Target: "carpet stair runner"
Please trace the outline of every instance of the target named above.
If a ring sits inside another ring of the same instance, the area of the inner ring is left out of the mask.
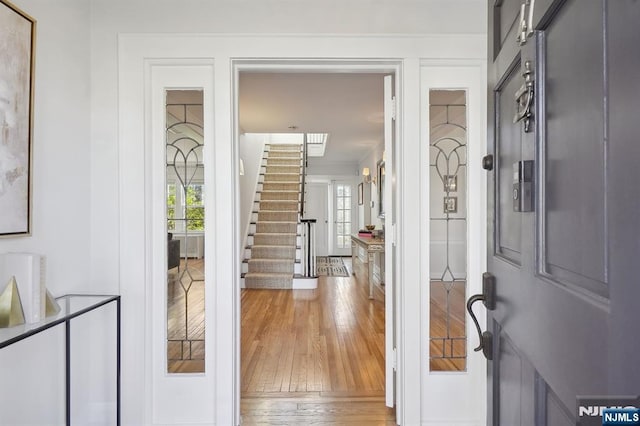
[[[263,179],[259,185],[257,197],[257,208],[254,212],[255,222],[255,231],[252,244],[247,247],[250,251],[250,255],[245,261],[248,265],[248,272],[244,273],[245,288],[268,288],[289,289],[293,287],[297,247],[299,206],[301,178],[302,145],[272,144],[265,151]]]

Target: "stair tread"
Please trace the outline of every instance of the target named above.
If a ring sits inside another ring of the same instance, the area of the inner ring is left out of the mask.
[[[276,261],[281,262],[285,261],[287,262],[291,262],[291,259],[277,259],[269,258],[265,258],[263,259],[243,259],[242,263],[248,263],[251,261],[270,262],[274,262]],[[295,258],[294,263],[299,264],[300,260]]]
[[[299,202],[299,200],[266,200],[260,199],[262,200],[254,200],[254,203],[277,203],[292,204],[296,204],[296,206]]]
[[[287,273],[280,273],[258,272],[247,272],[241,274],[241,277],[244,278],[248,276],[257,277],[278,277],[287,278],[295,276],[293,275],[295,274]]]
[[[299,222],[297,221],[253,221],[249,223],[252,224],[262,223],[269,224],[280,224],[284,223],[289,224],[294,223],[299,224]]]
[[[273,233],[260,232],[258,233],[249,233],[250,236],[261,235],[272,235]],[[301,234],[295,233],[277,233],[278,235],[285,236],[289,236],[298,235],[298,236]]]
[[[264,245],[266,244],[261,244],[259,245],[248,245],[244,248],[247,249],[249,249],[257,247],[274,247],[278,248],[287,247],[295,247],[293,246],[294,245],[282,244],[283,245],[274,244]],[[295,248],[297,249],[301,249],[301,246],[297,245],[296,244]],[[283,235],[281,234],[275,234],[278,235]]]
[[[297,237],[301,237],[301,234],[295,233],[297,234],[281,233],[275,232],[271,233],[267,233],[264,232],[260,233],[248,233],[248,236],[254,237],[257,235],[274,235],[272,234],[279,235],[294,235]]]

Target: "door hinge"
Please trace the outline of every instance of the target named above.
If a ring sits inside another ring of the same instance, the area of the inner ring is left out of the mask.
[[[392,120],[396,120],[397,114],[397,100],[395,96],[393,96],[392,99]]]
[[[519,25],[517,39],[518,44],[521,46],[526,44],[528,38],[534,33],[533,26],[533,17],[535,2],[535,0],[527,0],[521,5],[520,12]]]
[[[397,371],[397,348],[394,347],[393,350],[393,370],[396,371]]]

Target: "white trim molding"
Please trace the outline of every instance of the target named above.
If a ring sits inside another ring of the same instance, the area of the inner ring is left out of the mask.
[[[481,167],[481,160],[486,151],[486,62],[482,60],[422,60],[421,65],[421,125],[422,129],[420,181],[422,185],[421,197],[421,265],[430,265],[430,249],[432,245],[429,222],[430,154],[429,150],[430,140],[429,91],[433,89],[465,90],[467,95],[467,239],[466,249],[467,269],[467,298],[473,294],[481,293],[481,276],[486,267],[486,173]],[[467,426],[484,424],[486,420],[486,361],[482,354],[472,351],[478,337],[470,318],[466,319],[467,353],[467,370],[463,372],[431,372],[429,366],[429,341],[430,299],[429,284],[430,270],[421,276],[422,297],[421,322],[424,326],[422,330],[422,372],[421,376],[422,424],[455,425]],[[479,315],[482,324],[485,317]]]
[[[178,405],[174,410],[158,407],[162,400],[154,395],[159,389],[151,366],[154,337],[151,326],[158,303],[154,297],[153,276],[158,256],[151,239],[153,229],[152,192],[148,184],[151,153],[145,142],[152,133],[152,119],[145,94],[152,90],[152,64],[167,66],[200,65],[208,68],[211,90],[211,143],[205,146],[207,160],[214,166],[205,169],[205,183],[213,182],[213,197],[207,196],[207,241],[206,274],[211,297],[207,302],[212,316],[207,323],[213,358],[207,365],[207,384],[211,373],[212,399],[208,407],[202,407],[194,424],[239,425],[240,245],[238,183],[238,152],[234,142],[237,120],[235,114],[234,63],[261,68],[265,63],[278,69],[305,66],[311,69],[372,69],[386,63],[390,72],[396,70],[399,119],[397,123],[397,240],[398,255],[396,277],[399,312],[397,327],[398,368],[397,373],[397,419],[400,424],[413,425],[429,420],[422,396],[424,375],[414,374],[427,362],[421,344],[426,322],[420,320],[423,277],[428,277],[421,239],[422,222],[419,196],[424,179],[416,179],[421,169],[421,134],[424,115],[421,109],[421,73],[427,60],[476,61],[472,67],[477,75],[486,51],[486,37],[482,35],[388,35],[327,35],[130,34],[118,36],[119,193],[120,287],[123,303],[123,425],[181,424]],[[189,383],[201,379],[190,375],[181,378],[185,390]],[[474,121],[485,117],[474,112]]]

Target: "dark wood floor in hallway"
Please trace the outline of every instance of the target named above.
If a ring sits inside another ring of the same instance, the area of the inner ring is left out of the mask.
[[[241,384],[243,424],[280,425],[312,424],[375,425],[395,424],[393,412],[384,406],[384,303],[369,300],[365,274],[359,272],[357,277],[320,277],[318,290],[242,290]]]

